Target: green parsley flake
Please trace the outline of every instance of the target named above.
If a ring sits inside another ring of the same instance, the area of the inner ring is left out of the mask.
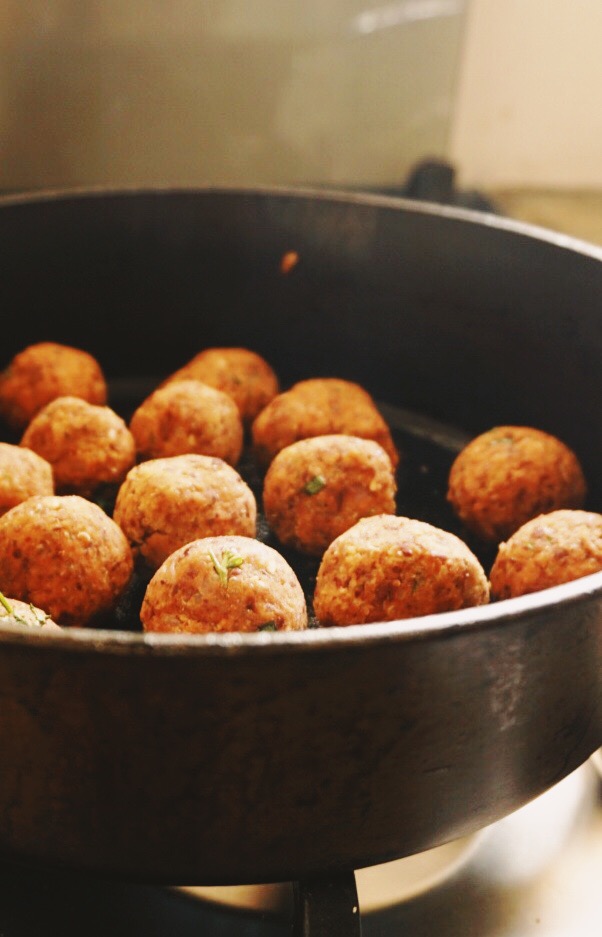
[[[264,632],[275,632],[277,629],[276,622],[272,620],[264,622],[258,626],[257,631]]]
[[[4,595],[0,591],[0,603],[9,615],[14,616],[14,611],[12,607],[9,602]]]
[[[217,559],[212,550],[208,550],[209,554],[215,570],[220,580],[221,584],[227,588],[231,570],[241,567],[245,560],[228,550],[222,551],[221,561]]]
[[[315,495],[320,491],[326,486],[326,482],[325,478],[321,475],[315,475],[311,480],[306,483],[303,490],[309,495]]]

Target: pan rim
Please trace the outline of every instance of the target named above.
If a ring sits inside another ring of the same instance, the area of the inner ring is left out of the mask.
[[[0,195],[0,208],[47,202],[64,202],[80,199],[168,196],[185,195],[252,197],[256,196],[290,198],[387,208],[422,215],[443,217],[458,221],[506,231],[532,239],[544,241],[555,247],[575,252],[602,262],[602,248],[585,240],[534,224],[478,210],[361,190],[333,189],[325,187],[270,185],[240,186],[213,185],[201,186],[172,185],[138,186],[91,185],[61,189],[50,188]]]
[[[110,654],[131,654],[135,656],[222,656],[238,658],[242,655],[261,653],[320,652],[361,647],[451,639],[469,633],[494,631],[518,621],[522,623],[539,618],[548,611],[556,613],[579,603],[595,601],[602,596],[602,571],[540,591],[484,605],[412,618],[353,625],[310,628],[298,631],[262,632],[211,632],[204,634],[174,634],[88,628],[64,628],[59,634],[54,630],[35,629],[21,624],[0,624],[0,646],[13,644],[51,647],[58,651],[104,651]]]

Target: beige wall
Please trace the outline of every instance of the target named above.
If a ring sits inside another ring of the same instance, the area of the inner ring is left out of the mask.
[[[490,186],[549,186],[602,188],[602,0],[472,0],[450,153],[460,167],[463,180],[469,184]]]
[[[414,161],[424,155],[450,155],[458,167],[463,184],[490,187],[522,185],[602,186],[602,0],[261,0],[0,0],[0,189],[108,184],[269,183],[306,182],[383,185],[400,183]],[[467,25],[462,17],[466,2],[471,5]]]

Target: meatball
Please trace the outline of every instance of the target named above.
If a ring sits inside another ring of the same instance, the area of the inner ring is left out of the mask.
[[[344,625],[401,619],[453,610],[487,603],[489,594],[487,578],[478,560],[464,543],[454,535],[420,521],[387,514],[363,519],[337,538],[325,552],[318,572],[314,597],[314,611],[321,623],[329,625]]]
[[[176,381],[195,379],[226,393],[235,401],[244,422],[250,422],[276,395],[279,389],[278,378],[269,364],[258,354],[245,348],[228,347],[224,348],[210,348],[202,351],[184,366],[168,378],[165,385]]]
[[[56,631],[61,631],[60,627],[42,610],[30,604],[12,598],[8,599],[0,592],[0,627],[23,625],[32,628],[44,628],[45,632]]]
[[[60,397],[47,405],[32,419],[22,438],[21,445],[28,447],[48,461],[52,466],[56,491],[60,493],[77,493],[89,496],[100,484],[119,484],[135,461],[135,446],[133,437],[123,420],[109,407],[94,405],[75,397]]]
[[[52,469],[49,463],[43,458],[29,449],[6,443],[0,443],[0,515],[30,497],[37,495],[52,495],[54,491]]]
[[[254,539],[237,536],[222,536],[195,540],[171,554],[157,571],[148,585],[141,609],[141,620],[146,631],[202,633],[231,631],[248,632],[304,629],[307,625],[307,611],[303,591],[293,570],[278,552]]]
[[[579,508],[583,506],[586,494],[586,484],[581,466],[575,454],[560,440],[542,431],[527,427],[501,426],[484,433],[470,442],[455,459],[450,472],[447,497],[457,515],[468,529],[484,541],[496,543],[508,537],[530,518],[561,508]]]
[[[22,430],[39,410],[55,398],[63,396],[76,396],[95,404],[105,404],[107,397],[106,382],[99,364],[90,354],[82,350],[50,342],[43,342],[28,347],[16,355],[0,377],[0,414],[8,425],[15,430]]]
[[[76,495],[33,497],[11,509],[0,520],[0,588],[4,594],[43,608],[60,625],[84,625],[96,616],[111,610],[129,582],[133,567],[131,550],[123,532],[98,506]]]
[[[243,443],[243,428],[237,406],[228,395],[196,380],[173,383],[158,389],[147,398],[135,412],[130,423],[130,429],[134,437],[138,454],[143,459],[167,457],[190,453],[196,453],[220,458],[232,465],[237,463],[241,455]]]
[[[141,556],[152,569],[160,566],[167,556],[185,544],[201,537],[230,534],[254,537],[256,530],[256,503],[253,493],[236,471],[221,459],[195,454],[189,454],[145,462],[132,469],[118,492],[113,518],[124,531],[136,555]]]
[[[564,509],[541,515],[527,522],[505,542],[500,544],[490,575],[492,597],[498,599],[504,599],[534,592],[588,575],[602,570],[602,515],[585,511]]]
[[[281,542],[309,554],[320,555],[333,540],[363,517],[378,514],[390,514],[395,512],[396,481],[390,459],[382,447],[374,441],[346,435],[326,435],[301,440],[281,450],[274,458],[264,479],[263,502],[267,521]]]
[[[394,466],[398,465],[399,457],[388,427],[369,394],[357,384],[334,378],[315,378],[296,383],[290,390],[275,397],[256,418],[252,426],[253,445],[260,461],[265,464],[269,463],[280,450],[301,439],[330,434],[346,434],[374,440],[384,447]]]

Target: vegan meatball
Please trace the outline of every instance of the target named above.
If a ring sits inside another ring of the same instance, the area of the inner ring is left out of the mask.
[[[30,423],[23,436],[21,445],[28,447],[48,461],[52,466],[56,491],[60,493],[77,493],[89,496],[100,484],[119,484],[135,461],[135,446],[133,437],[123,420],[110,407],[94,405],[75,397],[59,397],[40,410]]]
[[[148,585],[141,609],[141,620],[146,631],[202,633],[231,631],[244,632],[298,630],[307,627],[307,612],[304,594],[293,570],[278,552],[254,539],[237,536],[222,536],[195,540],[171,554],[157,571]]]
[[[487,603],[489,592],[487,578],[478,560],[464,543],[454,535],[421,521],[389,515],[381,515],[363,519],[337,538],[325,552],[318,572],[314,597],[314,611],[320,622],[326,625],[345,625],[402,619],[458,609]]]
[[[89,353],[79,349],[51,342],[43,342],[29,346],[14,357],[7,368],[0,375],[0,414],[12,429],[22,430],[40,409],[55,398],[65,396],[76,396],[95,404],[105,404],[107,397],[106,382],[99,364]]]
[[[490,575],[492,596],[497,599],[504,599],[534,592],[588,575],[602,570],[602,515],[586,511],[565,509],[551,512],[537,517],[524,524],[508,540],[500,545]]]
[[[32,628],[42,628],[46,631],[61,631],[60,627],[42,610],[30,604],[12,598],[8,599],[0,592],[0,627],[20,625],[25,625]]]
[[[4,594],[43,608],[60,625],[84,625],[96,616],[111,610],[129,582],[133,567],[131,551],[124,533],[98,506],[76,495],[33,497],[13,508],[0,518],[0,588]]]
[[[29,449],[6,443],[0,443],[0,515],[30,497],[37,495],[52,495],[54,491],[52,469],[49,463],[43,458]]]
[[[314,378],[297,383],[290,390],[275,397],[256,418],[252,426],[253,444],[259,460],[265,464],[269,463],[280,450],[298,440],[322,435],[339,434],[351,435],[374,440],[384,447],[394,466],[398,465],[399,457],[388,427],[369,394],[357,384],[334,378]]]
[[[582,508],[586,494],[586,484],[581,466],[575,454],[560,440],[538,429],[516,426],[499,426],[475,438],[457,456],[451,468],[447,497],[457,515],[467,528],[483,540],[496,543],[508,537],[530,518],[561,508]]]
[[[281,450],[272,461],[264,480],[263,501],[267,521],[281,542],[309,554],[320,555],[333,540],[363,517],[378,514],[391,514],[395,512],[396,481],[390,458],[381,446],[372,440],[342,435],[326,435],[301,440]]]
[[[194,453],[220,458],[232,465],[237,463],[241,455],[243,443],[243,428],[237,406],[228,395],[196,380],[191,380],[172,383],[154,391],[135,412],[130,423],[130,429],[134,437],[138,454],[143,460]]]
[[[142,556],[149,566],[156,569],[169,555],[183,545],[201,537],[231,534],[254,537],[256,530],[256,503],[253,493],[236,471],[221,459],[195,454],[146,461],[132,469],[118,492],[113,518],[124,531],[136,555]]]
[[[228,347],[224,348],[210,348],[202,351],[184,366],[168,378],[165,385],[177,381],[195,379],[226,393],[235,401],[244,422],[250,422],[276,395],[279,389],[278,378],[269,364],[258,354],[245,348]]]

